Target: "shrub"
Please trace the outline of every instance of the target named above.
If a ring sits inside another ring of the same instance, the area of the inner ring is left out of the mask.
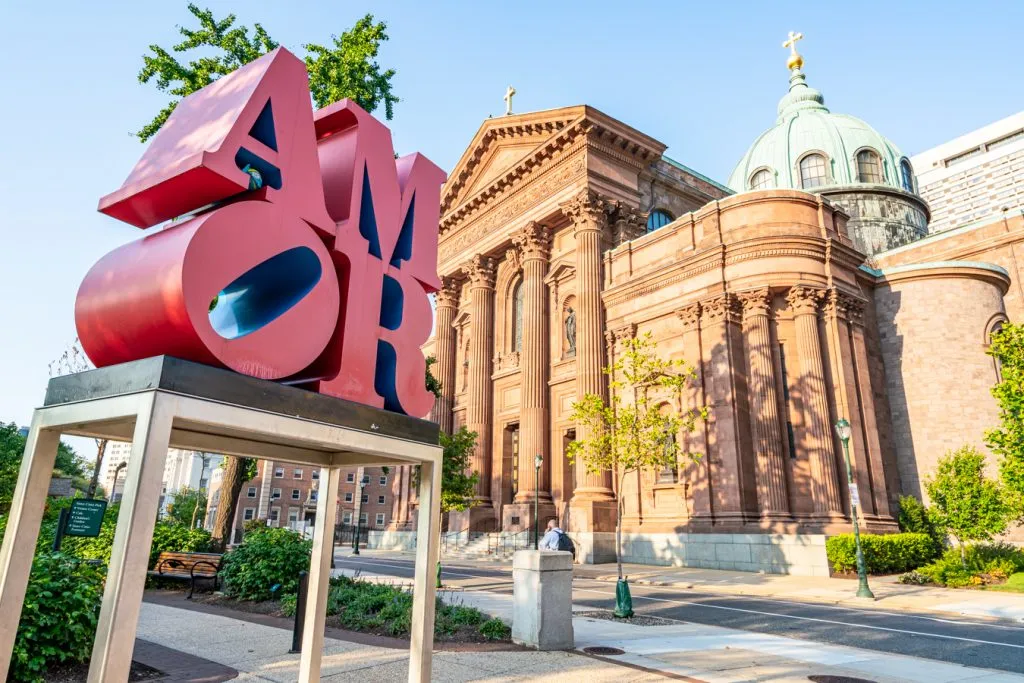
[[[861,543],[867,571],[872,574],[889,574],[903,572],[919,567],[935,557],[934,541],[929,535],[918,533],[903,533],[899,534],[877,535],[866,534],[861,536]],[[826,551],[828,560],[834,572],[839,573],[856,571],[856,548],[853,534],[842,534],[826,539]]]
[[[928,576],[918,571],[914,570],[901,575],[898,580],[900,584],[920,585],[924,585],[932,583],[932,579]]]
[[[263,601],[297,592],[299,572],[309,568],[312,543],[296,533],[284,528],[264,528],[245,535],[243,543],[224,557],[221,574],[226,592],[229,596],[239,600],[254,601]]]
[[[1006,530],[1011,511],[1004,499],[1004,492],[1001,485],[985,476],[985,456],[970,446],[965,446],[940,458],[934,476],[925,481],[925,487],[932,501],[937,525],[958,540],[965,568],[964,541],[987,541]]]
[[[11,661],[10,680],[21,681],[42,681],[45,669],[62,663],[82,663],[90,657],[102,599],[104,576],[101,570],[60,552],[37,555],[33,563]]]
[[[898,523],[901,533],[923,533],[932,538],[935,548],[933,557],[938,557],[943,551],[946,541],[945,536],[936,521],[936,515],[914,496],[900,496],[899,503]]]
[[[919,572],[938,584],[956,588],[985,585],[1004,581],[1014,573],[1024,571],[1024,551],[1008,544],[998,543],[972,545],[964,548],[962,557],[960,549],[950,549],[940,558],[928,565],[920,568]]]
[[[508,639],[511,635],[511,630],[509,626],[504,623],[501,619],[495,618],[491,618],[479,626],[479,631],[483,636],[489,640],[503,640]]]

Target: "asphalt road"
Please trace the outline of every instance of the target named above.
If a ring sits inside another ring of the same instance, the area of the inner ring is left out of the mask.
[[[839,606],[700,592],[678,588],[645,586],[632,584],[633,609],[640,614],[831,644],[841,645],[1024,674],[1024,627],[990,620],[937,616],[933,614],[908,612],[893,613],[878,609],[859,609]],[[470,589],[512,592],[511,570],[504,567],[485,567],[456,564],[442,569],[445,582]],[[404,578],[412,578],[412,560],[337,556],[337,566]],[[610,609],[614,600],[614,583],[576,577],[573,582],[573,604]]]

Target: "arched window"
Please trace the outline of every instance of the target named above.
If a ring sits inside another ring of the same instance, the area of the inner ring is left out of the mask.
[[[864,183],[873,183],[877,184],[882,182],[882,173],[880,159],[877,153],[870,149],[864,149],[857,153],[857,173],[858,181]]]
[[[799,167],[801,180],[801,188],[808,189],[824,185],[827,183],[826,165],[825,157],[820,154],[812,153],[802,158],[799,163]]]
[[[767,189],[773,186],[773,180],[771,170],[762,168],[751,176],[749,183],[749,190],[755,190]]]
[[[668,212],[661,209],[655,209],[649,213],[647,224],[647,231],[650,232],[664,226],[673,221],[673,217]]]
[[[907,159],[902,159],[900,163],[901,185],[903,189],[909,192],[914,192],[913,171],[909,162]]]
[[[512,333],[512,350],[518,352],[522,352],[523,324],[523,283],[521,279],[515,286],[513,293],[513,310]]]
[[[987,328],[985,340],[985,349],[988,350],[992,343],[993,337],[1002,331],[1003,327],[1007,320],[1001,316],[997,316],[989,324]],[[997,383],[1002,381],[1002,367],[1000,359],[996,356],[992,356],[993,364]]]

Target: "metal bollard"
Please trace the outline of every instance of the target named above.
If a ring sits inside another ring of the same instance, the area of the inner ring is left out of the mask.
[[[304,619],[305,615],[308,589],[308,571],[301,571],[299,574],[299,582],[294,626],[293,631],[292,646],[288,653],[300,653],[302,644]]]

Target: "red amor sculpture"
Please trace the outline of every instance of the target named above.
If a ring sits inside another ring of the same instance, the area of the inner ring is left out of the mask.
[[[428,414],[434,398],[424,387],[425,361],[420,348],[432,329],[428,293],[440,288],[436,268],[440,189],[446,174],[418,153],[395,160],[389,129],[348,99],[315,113],[311,109],[305,65],[288,51],[279,48],[181,101],[120,189],[100,201],[100,211],[143,229],[174,218],[167,227],[105,255],[86,275],[76,300],[76,321],[83,348],[98,367],[162,354],[225,367],[252,376],[298,384],[320,392],[420,417]]]

